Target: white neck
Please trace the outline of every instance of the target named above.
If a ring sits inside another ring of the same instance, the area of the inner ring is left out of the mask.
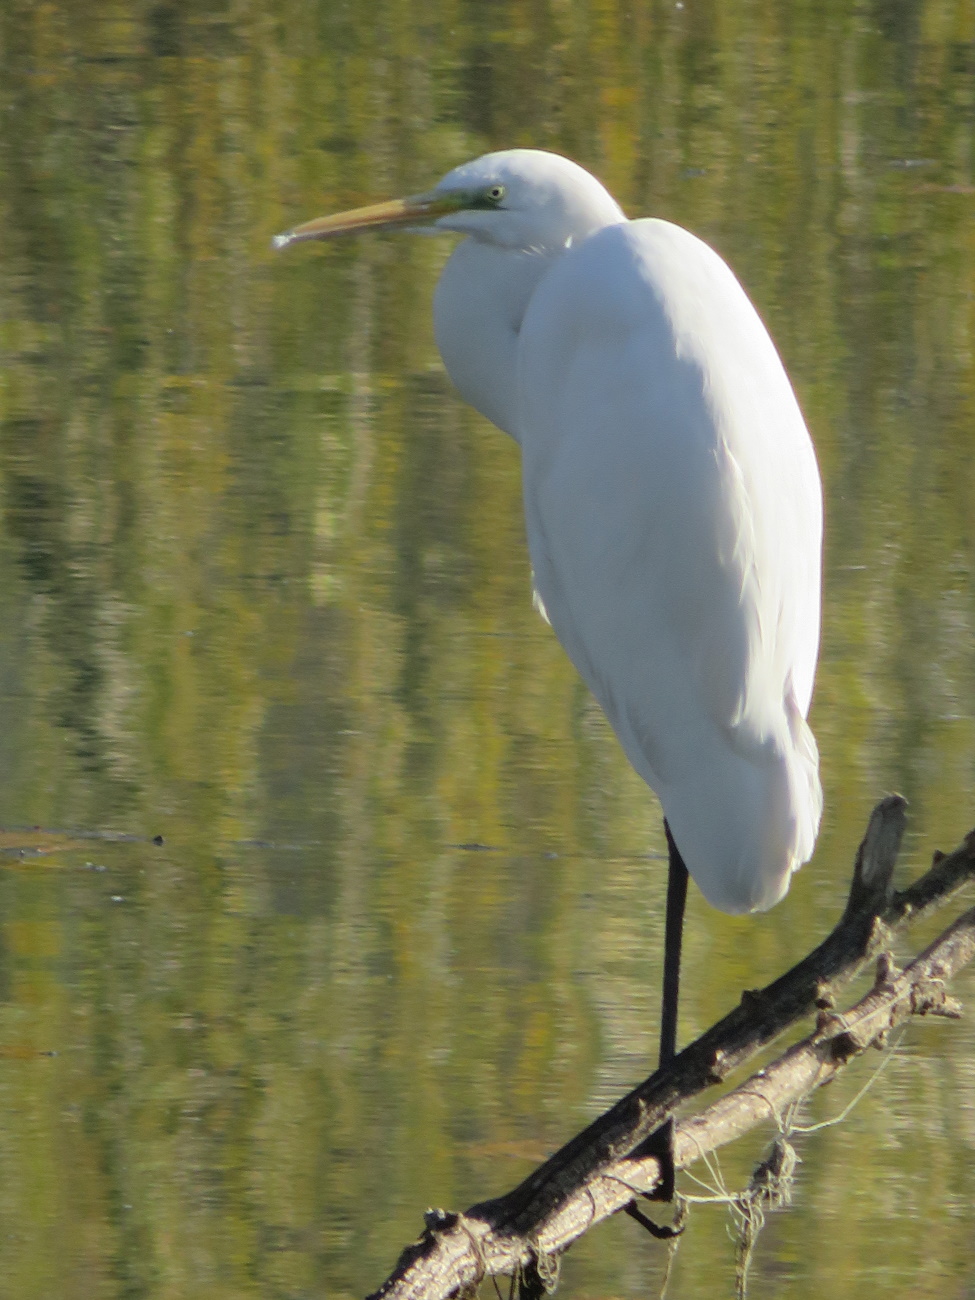
[[[520,443],[517,415],[516,356],[518,335],[530,298],[559,253],[515,251],[468,237],[454,250],[437,285],[433,306],[435,337],[447,371],[462,397],[493,423]]]

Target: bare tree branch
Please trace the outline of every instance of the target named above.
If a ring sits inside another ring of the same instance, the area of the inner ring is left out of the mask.
[[[876,805],[857,855],[848,903],[835,929],[812,953],[764,990],[745,993],[738,1007],[569,1142],[507,1195],[474,1205],[464,1215],[429,1210],[424,1235],[404,1251],[391,1275],[370,1300],[438,1300],[472,1290],[486,1276],[517,1273],[524,1293],[538,1295],[554,1286],[558,1257],[591,1226],[655,1190],[661,1178],[658,1129],[681,1103],[723,1080],[801,1019],[818,1012],[815,1031],[702,1113],[677,1125],[674,1137],[675,1164],[680,1169],[770,1118],[778,1123],[789,1105],[815,1090],[909,1015],[957,1015],[958,1006],[945,992],[945,983],[975,955],[975,909],[965,913],[903,971],[896,971],[889,953],[892,933],[947,902],[975,873],[975,831],[950,855],[936,854],[930,871],[899,894],[892,890],[892,875],[905,823],[905,801],[890,795]],[[870,993],[842,1016],[835,1012],[836,990],[879,954],[877,980]]]

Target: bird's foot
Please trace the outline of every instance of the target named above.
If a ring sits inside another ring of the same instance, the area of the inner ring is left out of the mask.
[[[658,1160],[660,1168],[660,1177],[652,1192],[642,1194],[648,1200],[669,1202],[673,1200],[675,1188],[674,1127],[673,1117],[669,1118],[630,1154],[630,1159],[640,1159],[652,1156]],[[658,1225],[646,1216],[633,1200],[625,1207],[626,1213],[639,1223],[657,1239],[671,1239],[683,1232],[683,1227],[671,1227]]]
[[[630,1202],[625,1208],[625,1212],[651,1234],[657,1240],[672,1240],[682,1234],[684,1230],[683,1225],[679,1226],[659,1225],[652,1220],[639,1209],[635,1202]]]

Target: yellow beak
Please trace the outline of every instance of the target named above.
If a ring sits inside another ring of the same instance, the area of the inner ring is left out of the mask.
[[[455,210],[464,204],[457,194],[442,194],[430,193],[369,205],[344,212],[314,219],[273,237],[272,248],[279,250],[299,242],[324,239],[365,230],[376,230],[428,222]]]

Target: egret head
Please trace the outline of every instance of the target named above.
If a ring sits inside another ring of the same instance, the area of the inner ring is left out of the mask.
[[[446,212],[434,222],[435,229],[469,234],[482,241],[513,249],[556,251],[603,227],[626,219],[617,203],[599,181],[577,164],[557,154],[537,150],[517,149],[488,154],[452,170],[435,188],[433,193],[459,201],[454,210]]]
[[[327,238],[368,229],[404,228],[426,232],[454,232],[469,235],[480,241],[508,249],[555,252],[605,226],[625,220],[624,214],[606,189],[582,167],[559,155],[537,150],[517,149],[488,154],[453,169],[429,192],[313,220],[274,238],[274,248],[284,248],[295,242]]]

